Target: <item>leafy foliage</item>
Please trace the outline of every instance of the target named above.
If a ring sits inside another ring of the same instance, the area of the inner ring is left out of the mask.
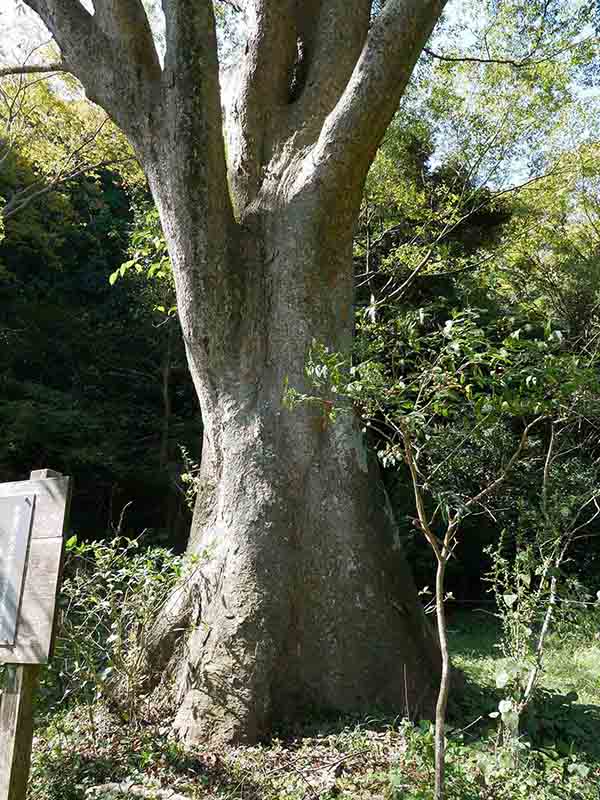
[[[0,244],[0,301],[0,382],[3,394],[0,418],[4,434],[0,449],[0,470],[5,481],[27,474],[32,467],[48,465],[77,477],[72,521],[90,533],[105,533],[122,506],[130,500],[136,501],[132,510],[134,527],[173,528],[173,541],[182,540],[188,519],[182,493],[177,487],[180,465],[178,446],[183,443],[195,454],[201,428],[181,341],[175,319],[162,326],[164,315],[157,307],[171,304],[171,291],[136,274],[127,275],[118,288],[109,286],[108,277],[126,256],[132,219],[131,202],[120,175],[104,170],[95,177],[77,178],[40,197],[6,222],[6,236]],[[37,180],[29,163],[13,153],[0,174],[0,181],[11,181],[11,169],[18,172],[25,183]]]
[[[106,702],[126,720],[133,723],[148,715],[144,688],[148,679],[147,650],[153,627],[173,588],[189,572],[192,562],[163,548],[141,546],[140,539],[116,538],[110,541],[102,540],[87,544],[72,537],[67,544],[68,557],[61,599],[61,617],[58,634],[58,651],[46,680],[46,688],[61,702]]]

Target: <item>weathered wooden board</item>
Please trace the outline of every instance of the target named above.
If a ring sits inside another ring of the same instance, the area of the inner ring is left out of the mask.
[[[43,477],[38,473],[32,473],[33,480],[0,485],[0,498],[34,498],[34,506],[29,543],[27,563],[23,583],[15,637],[12,643],[0,641],[0,662],[18,664],[46,664],[52,650],[56,603],[62,557],[64,528],[68,513],[70,494],[70,483],[67,477]]]
[[[34,495],[0,498],[0,645],[12,647],[15,643],[28,552],[34,502]]]

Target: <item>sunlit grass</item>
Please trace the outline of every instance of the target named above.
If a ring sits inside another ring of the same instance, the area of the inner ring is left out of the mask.
[[[562,641],[558,635],[549,637],[540,678],[540,686],[564,694],[575,691],[581,703],[600,705],[600,642],[588,629],[578,634],[576,630],[572,630],[567,641]],[[505,661],[500,644],[502,635],[500,622],[489,610],[459,611],[451,618],[449,636],[454,666],[461,670],[473,681],[485,686],[494,686],[496,675]]]

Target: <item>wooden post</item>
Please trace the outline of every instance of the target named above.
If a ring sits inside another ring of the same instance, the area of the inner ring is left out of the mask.
[[[43,631],[43,647],[47,647],[47,651],[39,650],[30,641],[25,648],[20,646],[17,640],[13,654],[4,654],[5,660],[19,658],[33,663],[6,663],[4,684],[0,700],[0,800],[25,800],[29,775],[33,734],[34,702],[41,668],[39,664],[44,662],[50,654],[52,630],[56,603],[50,597],[45,599],[45,607],[33,611],[30,618],[40,625],[40,630],[28,630],[30,638]],[[56,547],[52,544],[55,539],[45,537],[52,536],[62,539],[68,504],[68,495],[55,503],[59,511],[57,518],[42,507],[41,526],[45,529],[40,532],[48,544],[47,553],[54,553],[54,558],[49,561],[50,570],[56,572],[54,577],[55,597],[58,586],[59,559],[56,555]],[[31,481],[62,477],[59,473],[49,470],[39,470],[31,473]],[[46,530],[47,525],[55,529],[57,520],[61,530]],[[26,606],[30,601],[26,591],[24,595]],[[0,662],[4,655],[0,648]],[[22,613],[17,606],[15,614]],[[34,576],[29,575],[29,580],[35,580]]]
[[[7,665],[0,711],[0,800],[25,800],[29,775],[33,730],[33,709],[40,669],[40,665]]]

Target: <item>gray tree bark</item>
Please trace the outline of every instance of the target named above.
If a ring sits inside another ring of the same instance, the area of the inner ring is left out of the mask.
[[[205,427],[201,482],[189,549],[206,557],[193,582],[178,592],[171,607],[193,608],[196,623],[176,661],[177,727],[186,741],[257,740],[276,722],[313,706],[362,711],[377,705],[412,714],[431,709],[440,654],[417,601],[415,589],[398,543],[381,480],[351,415],[331,426],[315,411],[289,412],[281,406],[285,379],[300,389],[304,384],[303,365],[313,338],[346,353],[351,348],[353,311],[352,236],[367,171],[420,53],[442,9],[443,0],[389,0],[373,22],[370,0],[247,0],[247,46],[221,95],[213,8],[209,0],[163,0],[167,46],[164,67],[160,67],[140,0],[97,0],[93,17],[75,0],[26,0],[56,36],[66,67],[80,78],[90,97],[104,106],[135,145],[159,209],[175,275],[179,315]],[[170,629],[160,643],[167,658],[178,635]]]

